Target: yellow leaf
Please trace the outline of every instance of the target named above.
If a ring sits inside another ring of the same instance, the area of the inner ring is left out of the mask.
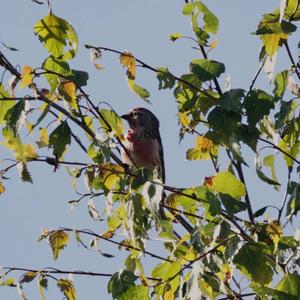
[[[31,84],[32,84],[33,78],[34,77],[33,70],[32,68],[26,65],[22,68],[21,77],[20,88],[23,88]]]
[[[203,151],[207,152],[208,151],[212,151],[214,146],[213,142],[209,139],[208,139],[203,136],[197,136],[195,143],[195,147],[200,150]]]
[[[76,98],[76,86],[73,82],[69,81],[65,82],[64,83],[63,81],[62,86],[66,94],[73,100],[77,99]]]
[[[183,127],[188,127],[190,126],[190,122],[191,122],[189,117],[188,116],[186,112],[185,113],[179,112],[178,114],[180,123],[181,123]]]
[[[57,286],[58,286],[65,296],[67,300],[76,300],[77,298],[76,290],[75,289],[72,281],[67,279],[59,279],[57,282]]]
[[[27,159],[33,159],[38,157],[38,155],[33,145],[31,144],[24,144],[23,147],[24,153],[24,157]]]
[[[101,165],[102,171],[102,176],[105,187],[109,189],[112,189],[118,181],[120,176],[120,173],[124,173],[124,169],[122,166],[115,164],[109,163],[105,163]]]
[[[39,134],[39,141],[36,142],[39,148],[45,147],[49,145],[49,137],[48,132],[46,128],[41,128]]]
[[[174,296],[173,292],[170,290],[168,291],[164,294],[164,298],[162,299],[167,300],[174,300],[175,299]]]
[[[210,48],[212,49],[216,48],[218,44],[218,40],[215,40],[211,43]]]
[[[5,188],[1,182],[0,183],[0,194],[1,194],[5,192]]]
[[[61,230],[58,230],[51,233],[48,238],[53,254],[53,256],[55,260],[58,258],[61,251],[61,250],[65,248],[69,241],[69,235],[65,232]]]
[[[278,247],[278,244],[281,238],[283,233],[282,228],[278,221],[276,220],[273,221],[267,225],[266,230],[268,234],[268,235],[272,240],[274,244],[274,252],[276,252]]]
[[[136,60],[135,58],[130,52],[124,51],[125,52],[120,55],[120,62],[126,69],[127,67],[127,75],[129,79],[135,79],[136,71]]]
[[[281,33],[277,33],[267,34],[260,35],[260,39],[262,40],[265,47],[265,49],[268,55],[271,57],[276,53],[279,46],[280,41],[282,40],[286,40],[287,38],[287,34],[282,32]]]
[[[149,286],[147,278],[145,275],[141,274],[140,277],[141,283],[145,286]]]

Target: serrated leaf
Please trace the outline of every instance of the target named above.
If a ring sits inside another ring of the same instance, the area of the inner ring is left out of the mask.
[[[102,169],[101,173],[103,182],[105,187],[110,190],[116,185],[120,178],[120,174],[123,174],[124,172],[124,168],[121,166],[116,164],[108,163],[104,163],[100,165],[101,170]]]
[[[119,56],[120,62],[127,70],[126,74],[127,74],[128,79],[134,80],[136,75],[136,60],[134,56],[129,52],[125,51]]]
[[[54,91],[58,86],[60,82],[60,76],[58,75],[57,74],[61,74],[63,76],[72,76],[73,74],[71,70],[70,69],[69,65],[66,61],[58,59],[51,55],[44,61],[43,65],[43,69],[48,70],[56,74],[55,74],[49,73],[45,73],[45,77],[48,82],[50,86],[50,92],[53,93]]]
[[[135,299],[142,300],[149,300],[151,299],[149,294],[150,292],[150,288],[146,286],[142,285],[135,285],[131,286],[123,293],[116,299],[121,300]]]
[[[243,89],[232,89],[222,94],[219,100],[219,104],[221,108],[227,111],[233,111],[231,112],[241,113],[242,100],[244,96],[245,92]]]
[[[104,109],[102,109],[99,111],[103,118],[100,117],[99,120],[103,128],[107,131],[113,131],[117,137],[121,137],[122,136],[124,132],[124,128],[123,123],[121,119],[116,113],[114,110]],[[109,127],[108,125],[109,123]]]
[[[278,221],[276,220],[274,220],[267,225],[266,230],[267,233],[269,237],[270,237],[274,244],[274,253],[277,253],[278,248],[278,244],[280,240],[282,237],[283,233],[282,228]]]
[[[261,90],[253,90],[245,97],[244,104],[244,108],[246,109],[246,113],[249,126],[251,127],[255,127],[256,125],[263,117],[264,116],[269,114],[271,109],[274,108],[274,99],[272,96]]]
[[[286,274],[283,278],[278,284],[275,288],[275,296],[277,293],[278,297],[278,298],[275,299],[293,300],[297,300],[299,298],[300,290],[300,276],[296,274]]]
[[[20,120],[25,109],[25,101],[19,101],[12,107],[8,110],[7,111],[4,118],[6,122],[7,127],[13,130],[14,133],[16,134],[19,124],[18,123],[19,119]]]
[[[203,59],[195,59],[194,61],[193,59],[190,65],[190,71],[196,75],[202,81],[209,81],[220,76],[221,74],[225,72],[225,65],[222,63],[213,60]]]
[[[197,136],[196,139],[195,143],[195,147],[187,150],[186,157],[189,160],[207,160],[211,158],[213,156],[217,156],[218,150],[218,146],[216,145],[209,139],[204,136]]]
[[[271,267],[269,265],[268,260],[266,256],[263,252],[261,246],[249,243],[245,243],[234,258],[233,262],[240,271],[249,278],[249,280],[259,283],[262,286],[271,282],[273,274]]]
[[[227,194],[234,198],[238,200],[243,196],[244,196],[246,192],[244,184],[238,179],[230,172],[228,171],[223,171],[225,172],[220,172],[216,174],[213,178],[213,183],[211,187],[214,191],[224,194]]]
[[[180,262],[176,261],[174,262],[165,262],[161,263],[154,268],[151,273],[151,276],[158,278],[159,278],[164,282],[165,282],[170,278],[175,275],[180,271]],[[172,280],[169,284],[171,291],[175,292],[177,289],[179,285],[179,275]],[[158,296],[162,296],[164,292],[164,287],[165,286],[161,285],[155,287],[155,290]]]
[[[76,290],[75,289],[72,281],[67,279],[60,279],[57,281],[57,285],[60,289],[62,293],[63,293],[67,300],[76,300],[77,298]]]
[[[162,67],[158,67],[157,70],[157,78],[159,81],[159,89],[165,89],[169,88],[170,89],[174,87],[176,81],[173,75],[169,72],[168,68]]]
[[[113,295],[111,296],[115,299],[119,297],[124,293],[132,286],[134,286],[134,282],[135,282],[137,278],[134,274],[133,272],[126,270],[122,270],[120,271],[115,273],[110,279],[108,285],[108,292]]]
[[[67,122],[65,121],[64,121],[50,134],[49,139],[49,148],[53,148],[53,154],[59,158],[61,157],[65,150],[67,145],[71,143],[71,130]]]
[[[25,65],[22,69],[21,74],[20,88],[23,88],[32,84],[34,76],[33,70],[30,66]]]
[[[18,167],[20,177],[23,182],[26,182],[33,183],[33,181],[30,173],[28,169],[26,164],[24,162],[20,162],[19,164],[18,162],[17,169]]]
[[[51,12],[48,15],[36,23],[34,27],[34,32],[38,35],[40,40],[44,45],[44,46],[54,57],[62,59],[71,59],[76,55],[78,47],[78,38],[76,33],[73,27],[67,21],[63,19],[58,17]],[[65,47],[69,48],[64,53]]]
[[[150,97],[150,93],[144,88],[136,84],[134,80],[128,79],[128,82],[129,88],[141,98],[147,102],[149,103],[150,102],[148,98]]]
[[[48,235],[48,240],[51,247],[54,259],[56,260],[59,256],[61,252],[67,245],[69,241],[69,235],[65,232],[62,230],[58,230],[53,232]]]

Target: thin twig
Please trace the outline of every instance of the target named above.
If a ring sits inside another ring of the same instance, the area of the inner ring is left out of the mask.
[[[252,90],[257,79],[259,75],[263,68],[263,63],[261,63],[253,79],[249,88],[249,92],[252,91]]]
[[[20,271],[36,273],[45,275],[52,274],[71,274],[76,275],[91,276],[106,277],[110,277],[114,275],[115,274],[105,273],[101,273],[88,271],[74,270],[62,270],[50,267],[45,268],[41,270],[37,269],[28,268],[16,267],[12,267],[4,266],[3,269],[8,270],[7,274],[9,272],[16,271]],[[155,281],[159,281],[162,279],[158,279],[153,277],[146,277],[147,279]],[[137,278],[139,278],[138,275]]]
[[[183,79],[172,74],[173,78],[179,82],[183,83],[192,88],[193,89],[194,89],[206,96],[216,100],[216,98],[205,91],[195,86],[189,82]],[[121,51],[105,47],[98,47],[89,45],[85,45],[86,48],[88,49],[92,49],[108,51],[114,53],[121,55],[133,57],[132,56],[131,54],[127,54]],[[135,57],[134,57],[136,61],[137,62],[141,65],[139,66],[149,70],[150,70],[156,73],[161,73],[161,71],[153,67],[141,60]]]
[[[292,64],[295,68],[295,71],[299,80],[300,80],[300,73],[298,69],[298,67],[296,63],[293,58],[291,51],[288,44],[287,39],[284,43],[284,45],[286,49],[287,53]]]

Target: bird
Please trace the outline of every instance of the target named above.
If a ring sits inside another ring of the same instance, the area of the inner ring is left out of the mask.
[[[133,171],[140,168],[145,168],[154,173],[156,172],[162,183],[165,183],[166,178],[164,160],[164,154],[162,142],[159,129],[160,125],[158,118],[149,110],[145,108],[139,107],[131,110],[127,113],[121,116],[121,118],[126,120],[129,125],[129,129],[125,137],[125,141],[121,150],[121,159],[125,165],[129,166],[129,169]],[[173,215],[177,222],[181,223],[182,225],[187,231],[192,232],[193,228],[182,216],[169,209],[168,210]],[[166,196],[165,192],[163,193],[159,211],[161,219],[167,219],[166,215],[163,209]]]
[[[124,147],[122,148],[121,155],[122,161],[132,170],[141,168],[145,168],[152,172],[156,171],[159,178],[165,184],[165,172],[163,148],[159,128],[160,124],[158,118],[149,110],[145,108],[139,107],[131,110],[126,114],[120,116],[127,121],[129,125],[129,129],[127,134],[125,137]]]

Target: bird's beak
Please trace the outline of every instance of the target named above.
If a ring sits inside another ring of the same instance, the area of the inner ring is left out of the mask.
[[[119,117],[122,117],[120,118],[127,120],[128,121],[130,117],[129,114],[125,114]]]

